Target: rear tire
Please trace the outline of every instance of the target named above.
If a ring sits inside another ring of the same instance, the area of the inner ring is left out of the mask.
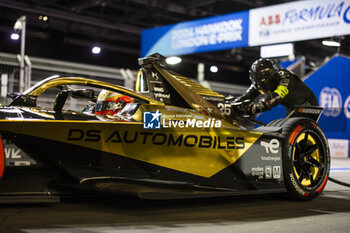
[[[275,125],[282,128],[282,132],[285,137],[283,152],[283,169],[285,185],[291,197],[298,200],[310,200],[316,197],[323,191],[328,179],[330,168],[330,154],[327,140],[323,132],[319,126],[309,118],[290,118],[283,121],[276,120]]]

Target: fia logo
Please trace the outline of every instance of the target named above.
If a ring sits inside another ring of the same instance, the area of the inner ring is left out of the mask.
[[[323,114],[328,117],[332,116],[333,117],[337,117],[341,113],[342,107],[342,97],[338,89],[334,88],[326,87],[324,87],[321,91],[319,99],[320,101],[320,106],[325,108],[324,109]]]
[[[161,114],[158,109],[157,112],[144,112],[143,115],[143,128],[146,129],[160,129],[161,123]]]

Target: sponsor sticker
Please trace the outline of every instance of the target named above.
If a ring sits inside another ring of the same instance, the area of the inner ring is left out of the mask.
[[[5,165],[8,166],[27,166],[36,165],[37,163],[36,161],[32,159],[24,152],[16,146],[10,142],[6,140],[4,140],[3,143],[3,148],[4,156],[6,161]]]
[[[146,129],[160,129],[161,123],[161,114],[158,109],[156,112],[144,112],[143,119],[143,128]]]
[[[265,179],[272,179],[272,167],[270,166],[265,166]]]
[[[137,131],[133,132],[129,131],[120,131],[116,130],[112,131],[108,134],[106,138],[102,137],[104,136],[102,131],[93,129],[89,130],[75,129],[70,129],[68,132],[67,141],[74,141],[97,142],[102,141],[106,143],[134,143],[151,144],[157,146],[165,145],[170,146],[179,146],[192,147],[205,148],[222,149],[227,150],[236,149],[240,150],[246,148],[245,139],[244,137],[222,136],[196,135],[192,134],[177,134],[157,132],[158,133],[148,132],[141,132]]]
[[[163,129],[164,128],[170,128],[174,127],[185,128],[219,128],[223,125],[222,124],[221,120],[218,120],[214,118],[212,118],[204,119],[206,118],[198,119],[195,116],[178,114],[174,115],[166,115],[162,116],[158,109],[156,112],[144,112],[143,124],[143,128],[146,129],[160,129],[162,124]],[[170,118],[172,117],[179,117],[183,118],[187,117],[187,119],[183,120],[174,120]]]
[[[259,167],[255,167],[251,168],[251,175],[254,176],[255,176],[259,179],[263,179],[264,177],[264,167],[257,166]]]
[[[275,156],[261,156],[261,160],[264,161],[276,161],[274,162],[279,161],[281,160],[281,157]]]
[[[273,178],[276,179],[280,179],[281,177],[281,166],[273,166]]]
[[[278,139],[273,138],[275,139],[271,139],[269,142],[263,141],[260,142],[260,145],[264,147],[266,151],[266,153],[269,153],[276,154],[280,151],[278,149],[280,145],[280,144],[278,140]]]

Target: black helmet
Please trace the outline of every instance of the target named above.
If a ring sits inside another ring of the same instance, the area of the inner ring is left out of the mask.
[[[275,89],[278,82],[278,78],[277,74],[278,70],[277,66],[271,60],[262,58],[258,60],[257,60],[252,64],[250,69],[249,72],[251,81],[254,83],[259,91],[264,94],[272,91]]]

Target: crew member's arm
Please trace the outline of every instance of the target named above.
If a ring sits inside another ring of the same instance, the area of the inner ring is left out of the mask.
[[[259,91],[256,89],[255,84],[251,84],[251,85],[246,91],[244,94],[236,98],[233,102],[241,102],[248,99],[252,101],[259,95]]]

